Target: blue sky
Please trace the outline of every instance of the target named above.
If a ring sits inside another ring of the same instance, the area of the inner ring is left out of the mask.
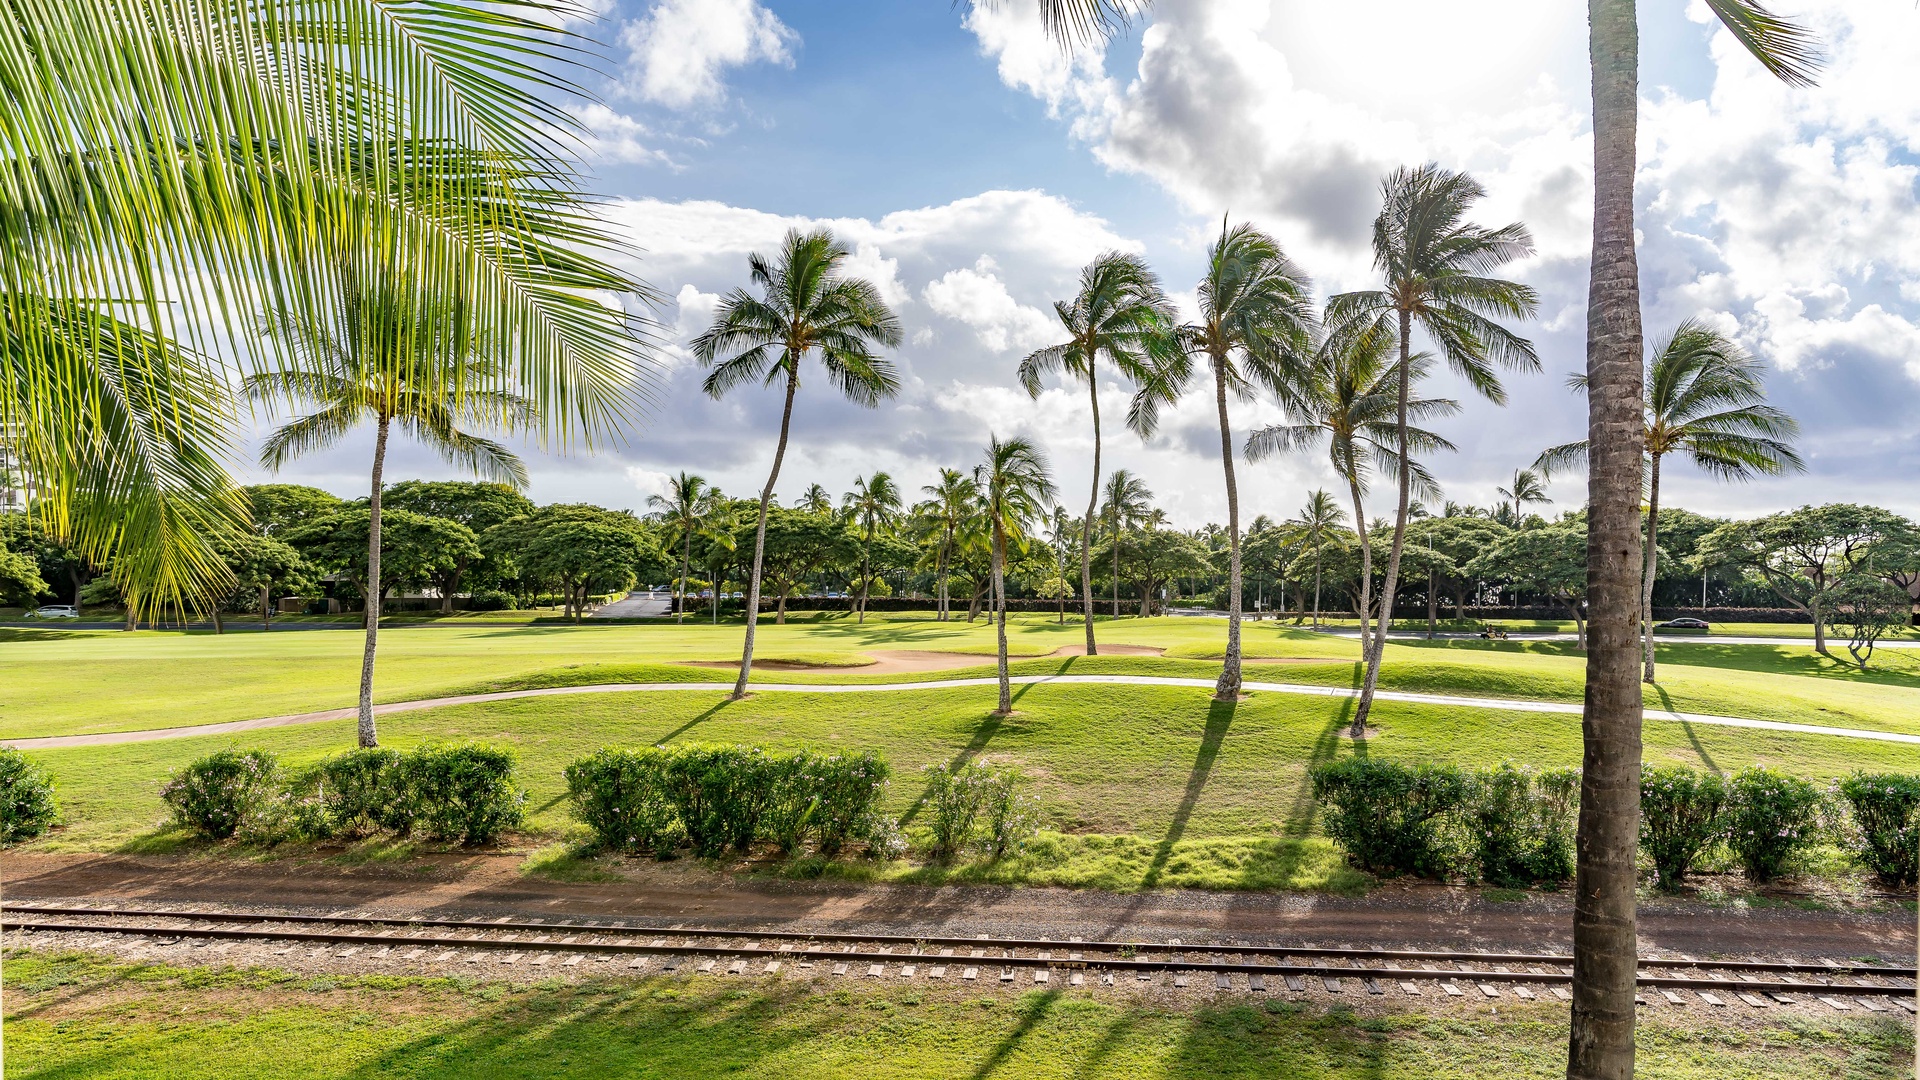
[[[1085,499],[1090,415],[1081,394],[1053,390],[1030,402],[1011,380],[1020,355],[1051,340],[1049,302],[1069,295],[1078,266],[1108,247],[1143,252],[1179,298],[1191,285],[1222,212],[1268,228],[1313,275],[1322,294],[1368,284],[1365,232],[1386,169],[1427,160],[1472,171],[1490,190],[1480,221],[1525,220],[1539,240],[1539,254],[1507,271],[1541,290],[1541,318],[1521,328],[1539,344],[1544,372],[1509,376],[1507,408],[1474,399],[1448,377],[1438,390],[1464,398],[1463,414],[1442,427],[1461,449],[1432,463],[1450,498],[1480,503],[1542,447],[1584,435],[1584,406],[1562,383],[1582,362],[1590,175],[1583,5],[1566,0],[1384,1],[1340,6],[1289,0],[1162,0],[1122,39],[1069,58],[1042,39],[1028,0],[971,10],[941,1],[623,0],[581,31],[606,43],[608,77],[599,105],[584,108],[593,181],[642,252],[636,268],[668,298],[658,312],[666,348],[649,409],[623,447],[591,456],[533,457],[534,498],[641,507],[669,473],[688,468],[741,495],[756,493],[770,464],[777,395],[745,388],[721,403],[703,399],[685,342],[705,325],[719,294],[744,281],[747,252],[770,249],[787,227],[828,224],[856,248],[853,269],[878,281],[907,326],[901,398],[868,412],[834,401],[817,377],[804,387],[781,494],[790,499],[815,480],[842,492],[856,475],[884,467],[914,491],[942,466],[970,466],[990,432],[1031,434],[1049,448],[1069,506]],[[1830,63],[1819,90],[1791,91],[1770,80],[1714,26],[1700,0],[1643,3],[1641,263],[1650,337],[1689,317],[1713,319],[1773,365],[1774,398],[1803,421],[1808,475],[1729,487],[1677,469],[1669,497],[1707,512],[1746,513],[1838,498],[1920,512],[1920,443],[1911,406],[1920,391],[1920,214],[1914,213],[1920,132],[1920,12],[1907,0],[1782,0],[1823,34]],[[1150,445],[1108,426],[1109,463],[1138,470],[1182,526],[1225,518],[1212,404],[1198,396],[1175,409]],[[1317,458],[1257,464],[1241,479],[1247,514],[1289,515],[1332,475]],[[344,493],[364,493],[365,440],[353,440],[287,475]],[[389,475],[448,475],[429,455],[399,447]],[[1269,402],[1234,407],[1236,435],[1280,416]],[[1579,505],[1582,480],[1567,476],[1550,489],[1560,508]],[[1126,392],[1103,390],[1103,416],[1119,416]]]

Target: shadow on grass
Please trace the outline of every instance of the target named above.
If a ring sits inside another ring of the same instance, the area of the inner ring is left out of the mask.
[[[1308,755],[1307,766],[1294,793],[1283,827],[1283,835],[1293,839],[1303,838],[1311,833],[1316,819],[1317,805],[1312,789],[1311,770],[1315,766],[1337,758],[1343,734],[1350,725],[1357,705],[1357,697],[1349,696],[1338,699],[1338,704],[1316,737]],[[1351,665],[1351,687],[1357,694],[1364,680],[1365,664],[1356,662]],[[1354,755],[1361,757],[1367,756],[1367,743],[1364,737],[1354,741]]]
[[[1199,749],[1180,802],[1157,849],[1152,863],[1143,878],[1143,886],[1149,888],[1157,885],[1175,845],[1182,837],[1197,805],[1200,794],[1213,769],[1237,708],[1237,702],[1210,701]]]
[[[723,699],[667,734],[655,740],[653,745],[664,745],[685,734],[715,716],[733,702]]]
[[[1016,1051],[1034,1028],[1044,1021],[1062,994],[1057,990],[1025,994],[1019,1002],[1018,1020],[1013,1029],[1004,1035],[970,1075],[973,1080],[984,1080],[995,1073],[1010,1055]]]
[[[1683,720],[1679,723],[1692,748],[1706,768],[1715,772],[1722,771],[1700,740],[1692,722]],[[1670,712],[1679,711],[1666,689],[1656,684],[1653,689],[1661,704],[1662,708]]]
[[[990,712],[983,715],[975,725],[969,741],[946,766],[949,774],[955,773],[976,759],[1008,722],[1009,718]],[[929,783],[898,820],[903,828],[913,821],[924,806],[932,791],[933,786]],[[1020,690],[1023,694],[1027,687],[1023,685]],[[1020,697],[1016,693],[1015,702]]]

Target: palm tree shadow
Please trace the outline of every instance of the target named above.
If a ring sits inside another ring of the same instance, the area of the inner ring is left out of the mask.
[[[669,733],[655,740],[653,745],[663,745],[670,742],[711,718],[727,706],[731,702],[724,699],[705,711],[697,715]]]
[[[1237,702],[1210,701],[1200,746],[1180,803],[1142,879],[1142,887],[1155,888],[1170,858],[1172,849],[1182,837],[1198,801],[1199,797],[1216,761],[1237,707]]]
[[[969,741],[947,765],[946,770],[949,774],[957,772],[976,758],[987,746],[1005,723],[1006,717],[987,712],[976,725]],[[911,823],[925,804],[932,790],[932,785],[928,784],[900,818],[900,824],[903,828]]]
[[[1694,725],[1690,721],[1681,720],[1680,725],[1693,749],[1703,764],[1710,770],[1717,773],[1721,771],[1710,753],[1701,742]],[[1669,712],[1678,712],[1670,695],[1664,687],[1654,685],[1654,692],[1660,700],[1662,708]]]
[[[1353,696],[1344,697],[1316,737],[1309,754],[1308,767],[1303,772],[1285,820],[1284,835],[1293,839],[1305,838],[1314,826],[1317,807],[1312,788],[1311,771],[1313,767],[1332,760],[1337,754],[1343,734],[1350,726],[1357,704],[1357,695],[1364,679],[1364,664],[1355,664],[1353,671]],[[1367,739],[1363,736],[1353,740],[1354,755],[1365,758],[1368,753]]]
[[[1024,1001],[1021,1007],[1019,1021],[1013,1029],[1005,1035],[971,1075],[971,1080],[983,1080],[997,1071],[1006,1058],[1016,1050],[1024,1039],[1038,1024],[1044,1020],[1062,993],[1057,990],[1050,990]]]

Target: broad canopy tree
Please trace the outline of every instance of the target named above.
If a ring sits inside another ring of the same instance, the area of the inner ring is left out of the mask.
[[[1886,552],[1915,542],[1915,524],[1891,511],[1867,505],[1837,503],[1774,514],[1754,521],[1729,522],[1702,539],[1697,558],[1740,565],[1760,577],[1771,591],[1791,606],[1805,613],[1815,624],[1815,650],[1830,657],[1825,631],[1836,607],[1835,591],[1852,576],[1871,572],[1876,551]]]
[[[363,621],[374,622],[387,597],[399,588],[424,586],[459,560],[479,558],[480,550],[472,530],[456,522],[398,510],[385,513],[378,583],[369,582],[368,551],[371,515],[368,507],[359,505],[291,529],[281,538],[323,574],[332,575],[349,584],[366,601]]]

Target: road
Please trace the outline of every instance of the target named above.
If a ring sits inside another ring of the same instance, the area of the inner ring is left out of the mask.
[[[592,613],[591,618],[598,619],[665,617],[671,613],[670,593],[663,592],[648,592],[634,591],[622,599],[603,606]]]

